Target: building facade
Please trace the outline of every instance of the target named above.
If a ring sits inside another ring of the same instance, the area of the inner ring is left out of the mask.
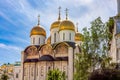
[[[112,56],[112,61],[116,63],[120,63],[120,0],[117,0],[117,8],[118,12],[117,15],[113,17],[114,21],[114,27],[112,29],[112,39],[110,43],[111,43],[110,50],[110,54],[109,54],[111,58]]]
[[[22,80],[22,71],[21,62],[16,62],[14,65],[13,71],[14,79],[11,80]]]
[[[34,26],[31,31],[30,33],[31,45],[27,47],[26,47],[24,51],[22,51],[21,56],[22,76],[22,80],[46,80],[48,71],[51,70],[55,69],[59,69],[60,71],[64,71],[67,77],[66,76],[66,80],[73,80],[74,66],[74,58],[76,53],[81,53],[80,46],[82,43],[83,37],[81,33],[79,33],[73,22],[70,20],[68,20],[68,16],[67,9],[66,10],[66,18],[65,20],[61,20],[60,11],[60,7],[59,9],[59,13],[58,20],[52,23],[50,27],[50,35],[46,40],[46,33],[45,29],[40,25],[39,15],[38,18],[38,25]]]

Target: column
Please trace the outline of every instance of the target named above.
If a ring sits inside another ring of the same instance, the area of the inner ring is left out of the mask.
[[[73,49],[74,48],[70,47],[68,49],[68,80],[73,80]]]

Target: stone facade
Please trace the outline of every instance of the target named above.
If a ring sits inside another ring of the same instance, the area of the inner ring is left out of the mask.
[[[60,42],[62,43],[58,43],[53,46],[51,45],[45,44],[41,46],[34,46],[36,45],[29,46],[27,47],[22,55],[23,57],[24,55],[23,60],[23,64],[22,62],[23,66],[22,65],[23,69],[23,79],[21,80],[46,80],[48,71],[51,70],[55,69],[59,69],[61,71],[65,71],[67,77],[66,80],[73,80],[73,71],[74,73],[73,68],[74,68],[73,64],[74,54],[76,51],[76,53],[80,53],[80,48],[79,46],[75,46],[75,43],[71,43],[73,44],[71,45],[70,46],[71,42]]]

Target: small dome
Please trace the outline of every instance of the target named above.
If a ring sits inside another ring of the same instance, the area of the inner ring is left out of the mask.
[[[70,30],[75,31],[75,27],[73,23],[72,22],[68,20],[65,20],[60,23],[59,31],[64,30]]]
[[[33,27],[30,33],[30,36],[35,35],[42,35],[46,37],[46,32],[43,28],[38,25],[34,27]]]
[[[54,21],[56,22],[52,23],[50,30],[54,28],[59,28],[60,21]]]
[[[83,35],[82,34],[77,32],[75,35],[75,41],[83,41]]]
[[[47,40],[47,44],[51,44],[51,36],[49,36]]]

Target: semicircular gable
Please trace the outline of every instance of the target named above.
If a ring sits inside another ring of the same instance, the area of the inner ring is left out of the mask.
[[[39,46],[33,45],[29,45],[31,46],[26,47],[24,51],[26,54],[27,49],[31,47],[36,47],[38,50]]]
[[[64,57],[68,56],[68,49],[69,45],[66,45],[68,44],[61,42],[63,43],[60,43],[56,46],[54,50],[55,50],[55,57]]]
[[[39,46],[38,51],[40,51],[42,47],[46,45],[47,44],[42,44],[44,45]]]
[[[53,50],[54,49],[58,46],[62,44],[66,45],[68,47],[70,46],[65,42],[61,42],[56,44],[53,46]]]
[[[31,48],[31,45],[27,47],[24,49],[25,54],[27,50],[30,46]]]
[[[44,44],[46,45],[41,46],[39,50],[41,55],[47,55],[52,54],[52,46],[48,44]]]
[[[26,48],[25,53],[26,58],[38,58],[39,56],[38,50],[36,46],[30,46]]]

